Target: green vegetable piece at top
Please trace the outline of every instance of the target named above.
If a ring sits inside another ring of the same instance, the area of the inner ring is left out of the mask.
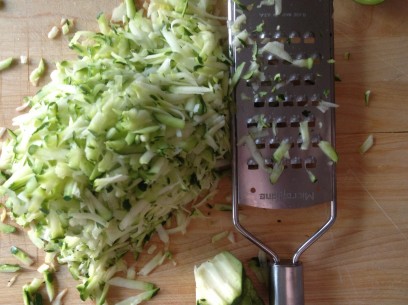
[[[353,0],[356,2],[360,4],[367,5],[376,5],[381,3],[385,1],[383,0]]]

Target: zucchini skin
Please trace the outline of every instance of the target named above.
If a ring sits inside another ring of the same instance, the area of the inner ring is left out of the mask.
[[[210,260],[195,268],[196,290],[196,305],[264,305],[264,302],[257,292],[250,278],[246,274],[242,263],[228,251],[223,251]],[[211,301],[210,298],[215,299],[211,296],[216,290],[216,285],[221,282],[227,286],[229,291],[233,291],[232,295],[228,296],[229,301],[224,299],[221,301]],[[238,276],[240,277],[240,283],[239,287],[236,287],[236,281],[232,280],[233,285],[224,279],[226,279],[232,276]],[[213,277],[207,275],[207,272],[211,272]],[[208,294],[208,300],[206,297]]]

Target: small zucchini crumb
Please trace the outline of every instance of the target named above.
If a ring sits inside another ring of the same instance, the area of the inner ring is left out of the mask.
[[[370,105],[369,104],[369,101],[371,93],[371,90],[366,90],[364,94],[365,107],[366,106]]]
[[[2,138],[5,133],[7,129],[8,128],[3,127],[0,127],[0,140]]]
[[[52,305],[61,305],[62,303],[62,299],[66,294],[68,290],[66,287],[65,289],[64,289],[60,292],[58,294],[55,298],[53,302],[52,301]]]
[[[20,58],[20,63],[23,64],[28,64],[28,56],[24,55],[21,55]]]
[[[316,176],[315,176],[313,172],[308,169],[306,169],[309,179],[312,183],[316,183],[318,181]]]
[[[45,62],[43,58],[41,58],[38,67],[33,70],[30,75],[29,78],[30,81],[33,86],[38,86],[38,83],[41,77],[44,75],[45,71]]]
[[[234,244],[236,241],[235,235],[234,232],[230,231],[227,237],[230,242]]]
[[[212,243],[215,243],[224,238],[228,237],[229,231],[223,231],[221,232],[216,234],[212,236]]]
[[[0,71],[6,70],[6,69],[10,67],[13,61],[13,57],[9,57],[5,59],[0,61]]]
[[[15,282],[16,281],[18,276],[19,276],[19,273],[16,274],[12,277],[10,279],[7,284],[7,287],[11,287]]]
[[[153,244],[148,248],[147,253],[151,255],[152,254],[154,253],[157,248],[157,245]]]
[[[0,214],[0,222],[2,222],[3,223],[7,217],[7,210],[3,207]],[[5,130],[3,131],[2,129],[4,128],[0,128],[0,139],[3,134]]]
[[[370,134],[359,148],[360,155],[361,154],[365,154],[374,144],[374,136],[371,134]]]
[[[50,31],[49,30],[48,37],[49,39],[53,39],[57,37],[55,36],[57,36],[59,32],[59,28],[55,26],[53,26]]]
[[[20,106],[16,107],[16,109],[14,109],[18,112],[21,112],[25,110],[29,107],[29,102],[25,102],[27,103],[24,103]]]
[[[69,34],[69,33],[73,27],[74,23],[74,20],[72,19],[62,18],[60,23],[61,27],[62,34],[65,36],[65,35]]]

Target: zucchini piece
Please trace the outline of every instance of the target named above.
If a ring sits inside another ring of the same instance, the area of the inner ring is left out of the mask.
[[[257,293],[251,280],[246,275],[242,263],[233,255],[227,251],[223,251],[210,260],[194,267],[194,273],[196,284],[196,305],[244,305],[248,304],[257,305],[263,305],[264,303]]]
[[[2,233],[11,234],[9,233],[14,233],[16,231],[16,227],[15,227],[11,225],[0,222],[0,232]]]
[[[33,260],[26,252],[19,248],[15,246],[12,246],[10,249],[11,254],[25,265],[27,266],[31,266],[34,262]]]
[[[0,71],[4,70],[10,67],[13,61],[13,57],[9,57],[5,59],[0,61]]]
[[[17,264],[11,264],[3,263],[5,264],[0,264],[0,273],[12,273],[17,272],[21,270],[21,266]]]
[[[385,1],[383,0],[353,0],[356,2],[360,4],[367,5],[376,5],[381,3]]]

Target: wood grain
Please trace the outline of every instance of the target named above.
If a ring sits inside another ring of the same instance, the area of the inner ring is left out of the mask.
[[[334,227],[302,256],[305,270],[305,297],[307,305],[402,305],[408,303],[408,206],[408,163],[406,159],[408,148],[407,98],[408,90],[408,7],[405,0],[386,0],[382,6],[365,7],[348,0],[335,0],[335,48],[336,70],[343,81],[336,83],[336,101],[340,106],[337,112],[337,147],[340,157],[338,168],[338,217]],[[29,85],[28,76],[41,57],[45,58],[51,71],[53,62],[73,56],[63,36],[51,41],[45,36],[51,27],[60,21],[61,17],[71,17],[76,19],[76,29],[96,29],[95,15],[101,10],[109,12],[119,1],[100,0],[96,2],[81,0],[74,1],[4,0],[5,5],[0,11],[0,57],[30,55],[30,65],[15,64],[11,69],[0,73],[0,126],[10,126],[12,117],[16,115],[15,107],[20,105],[24,96],[33,94],[39,89]],[[230,250],[245,262],[257,254],[257,248],[237,233],[234,245],[225,239],[212,244],[211,236],[225,230],[233,231],[230,213],[207,209],[208,217],[194,220],[188,228],[188,235],[172,235],[170,249],[174,255],[174,263],[167,262],[144,280],[155,282],[162,290],[149,304],[183,305],[194,304],[195,290],[193,266],[204,261],[222,250]],[[283,256],[289,256],[307,236],[313,233],[329,214],[326,205],[296,211],[266,210],[247,208],[242,210],[244,224],[269,245]],[[10,289],[5,286],[11,275],[0,273],[0,304],[22,305],[21,286],[39,274],[35,271],[25,270]],[[0,262],[14,262],[9,255],[9,246],[17,244],[24,248],[40,263],[43,257],[21,231],[14,235],[0,235]],[[59,288],[69,288],[64,304],[82,304],[75,289],[76,284],[63,265],[57,279]],[[230,175],[226,172],[214,203],[230,202],[231,185]],[[358,154],[358,147],[371,132],[375,138],[375,146],[364,155]],[[109,297],[111,305],[129,295],[133,292],[112,288]],[[364,91],[373,90],[369,106],[364,106]],[[138,268],[150,257],[145,253],[136,264]],[[256,282],[258,290],[267,299],[266,288]],[[344,52],[351,52],[350,60],[344,58]],[[155,236],[150,242],[162,246]]]

